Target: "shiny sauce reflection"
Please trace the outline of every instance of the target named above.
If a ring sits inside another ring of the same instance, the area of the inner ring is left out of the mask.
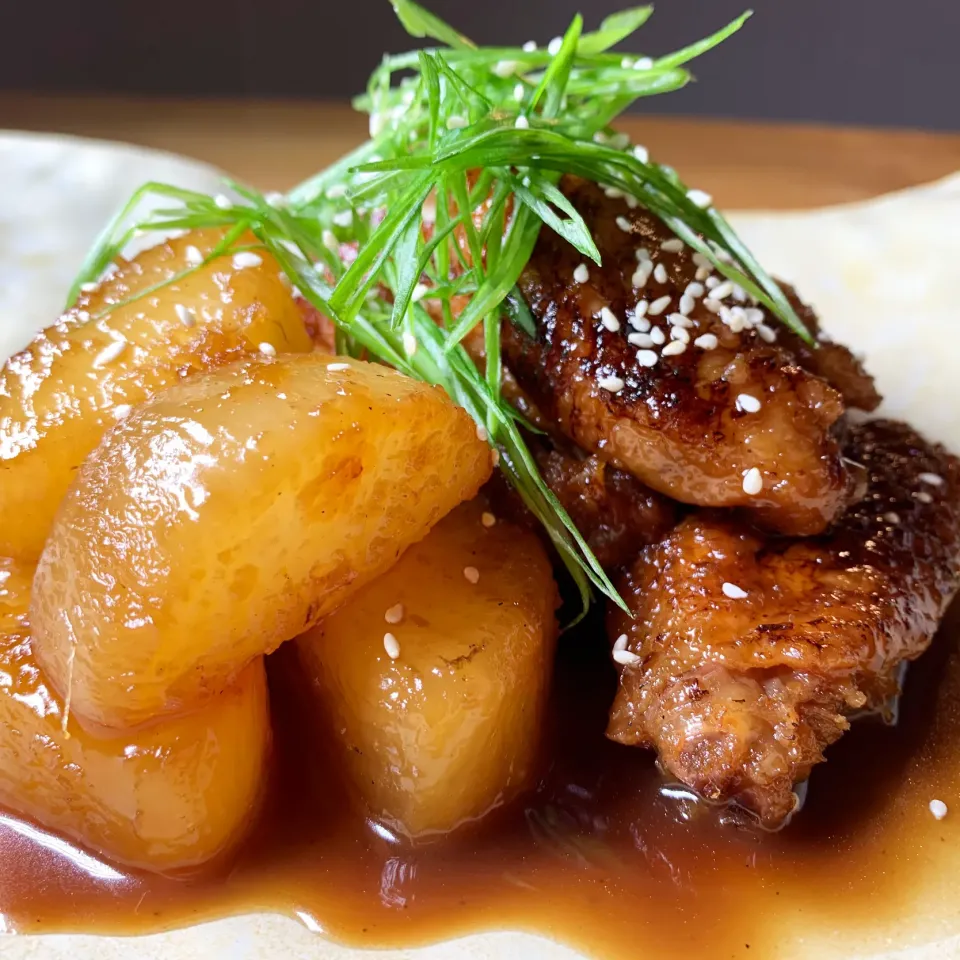
[[[278,746],[270,800],[252,836],[230,861],[193,877],[173,879],[126,874],[16,820],[0,819],[0,911],[16,931],[145,932],[252,910],[280,911],[338,940],[373,947],[425,943],[481,929],[513,927],[552,936],[599,958],[674,955],[681,949],[698,949],[713,957],[764,957],[799,930],[850,928],[866,950],[872,935],[887,937],[910,906],[906,894],[922,888],[926,874],[957,838],[950,818],[936,822],[927,808],[931,798],[953,801],[960,820],[960,660],[954,650],[958,609],[956,604],[932,651],[910,671],[897,728],[866,719],[829,752],[829,761],[815,772],[804,809],[784,832],[765,834],[733,810],[713,808],[661,777],[649,755],[605,741],[602,731],[615,680],[594,622],[563,638],[539,782],[528,795],[441,842],[411,846],[352,808],[324,765],[298,701],[297,672],[285,651],[272,659],[271,679]]]

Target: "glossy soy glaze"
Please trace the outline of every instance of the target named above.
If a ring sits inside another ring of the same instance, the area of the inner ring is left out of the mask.
[[[712,957],[775,957],[825,931],[847,935],[862,947],[896,944],[905,914],[918,911],[911,899],[930,887],[931,877],[947,875],[957,815],[937,822],[927,808],[935,796],[949,803],[960,794],[960,660],[953,651],[957,617],[951,616],[931,652],[912,669],[896,730],[866,720],[829,751],[829,762],[814,772],[806,805],[786,831],[764,834],[727,809],[711,810],[663,781],[648,754],[604,740],[603,730],[615,680],[596,620],[561,639],[550,731],[541,758],[541,778],[536,790],[464,831],[439,842],[409,847],[366,824],[328,770],[310,763],[318,754],[298,704],[296,663],[285,649],[270,659],[278,754],[269,804],[256,830],[232,861],[201,875],[177,879],[133,876],[50,843],[13,820],[0,827],[0,907],[10,925],[21,931],[144,932],[234,913],[265,909],[313,919],[330,937],[369,947],[429,942],[482,928],[519,928],[550,935],[602,960],[668,956],[692,949]],[[926,901],[923,908],[933,917],[937,904]]]

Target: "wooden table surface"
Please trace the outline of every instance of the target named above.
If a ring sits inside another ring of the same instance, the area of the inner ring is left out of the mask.
[[[836,128],[817,126],[633,117],[620,124],[636,141],[646,145],[655,159],[675,165],[687,182],[713,193],[719,205],[729,208],[800,208],[861,199],[941,177],[960,169],[960,134],[937,134],[913,131]],[[284,189],[317,171],[366,137],[366,121],[342,104],[280,101],[187,101],[0,94],[0,128],[52,131],[130,142],[192,156],[207,161],[260,188]]]

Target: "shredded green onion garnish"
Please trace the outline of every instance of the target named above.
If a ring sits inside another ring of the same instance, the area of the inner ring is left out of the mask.
[[[229,180],[235,202],[156,183],[145,184],[105,229],[86,260],[69,296],[74,303],[81,284],[97,280],[139,231],[232,227],[206,260],[240,249],[241,236],[249,232],[274,256],[305,298],[335,323],[340,351],[353,355],[364,353],[417,379],[439,385],[484,428],[505,475],[546,530],[579,589],[586,610],[594,586],[621,606],[625,605],[564,509],[544,482],[522,434],[523,419],[501,396],[500,326],[506,319],[534,334],[532,317],[516,287],[543,224],[547,224],[589,259],[601,262],[587,225],[557,187],[561,174],[571,173],[634,196],[678,236],[807,341],[810,336],[779,288],[757,263],[720,214],[687,188],[671,168],[652,162],[609,124],[636,99],[681,88],[692,78],[684,65],[740,29],[749,12],[707,38],[661,58],[610,52],[646,22],[653,8],[638,7],[607,17],[596,32],[583,33],[580,15],[547,48],[479,47],[412,0],[390,0],[408,33],[438,45],[382,59],[356,106],[370,115],[370,141],[284,195],[266,195]],[[462,346],[464,336],[479,325],[484,333],[487,366],[481,371]],[[340,244],[354,244],[357,258],[346,264],[338,254]],[[465,296],[466,307],[458,315],[451,301]],[[424,308],[428,296],[439,322]],[[147,198],[160,208],[143,213]]]

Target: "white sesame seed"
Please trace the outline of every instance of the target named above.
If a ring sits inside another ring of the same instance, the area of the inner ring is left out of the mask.
[[[694,205],[703,209],[711,206],[713,202],[712,196],[708,193],[702,190],[696,189],[692,189],[687,191],[687,197]]]
[[[531,40],[524,43],[521,49],[525,52],[529,53],[534,52],[538,49],[536,41]]]
[[[479,440],[486,443],[489,439],[489,434],[486,428],[482,424],[477,424],[476,429],[476,434]]]
[[[259,352],[264,355],[272,357],[276,356],[277,352],[275,347],[271,344],[267,342],[261,342],[258,346]]]
[[[678,341],[685,344],[689,344],[690,340],[690,334],[684,327],[675,325],[671,327],[670,336],[671,340]]]
[[[708,257],[699,251],[695,251],[691,257],[692,262],[699,267],[713,267]]]
[[[492,69],[493,74],[501,78],[506,78],[515,73],[518,65],[516,61],[508,60],[503,60],[496,63]]]
[[[463,575],[468,582],[475,585],[479,582],[480,574],[477,568],[473,566],[466,566],[463,571]]]
[[[668,294],[652,302],[648,309],[648,314],[651,316],[658,316],[669,307],[672,299]]]
[[[353,210],[345,210],[335,213],[331,219],[334,225],[345,228],[351,225],[353,221]]]
[[[634,60],[628,57],[624,57],[621,61],[621,69],[631,69],[633,66]]]
[[[460,115],[450,115],[446,121],[446,126],[448,130],[462,129],[468,126],[469,121],[464,117]]]
[[[668,315],[667,320],[673,326],[689,329],[693,327],[694,323],[688,317],[681,313],[674,312]]]
[[[944,485],[944,479],[940,475],[928,472],[923,472],[918,475],[918,480],[924,483],[939,487]]]
[[[686,293],[681,296],[679,303],[679,312],[683,315],[689,315],[695,307],[695,301],[693,297]]]
[[[651,338],[656,345],[663,345],[667,339],[663,329],[659,327],[655,327],[651,329],[650,334]]]
[[[392,633],[388,632],[384,634],[383,641],[384,650],[392,660],[398,659],[400,655],[400,646],[396,637]]]
[[[524,99],[525,93],[525,87],[523,83],[517,83],[514,88],[513,92],[513,96],[515,101],[520,102]]]
[[[194,312],[189,308],[181,304],[177,303],[174,307],[175,312],[179,320],[184,326],[189,327],[195,326],[196,318]]]
[[[635,145],[632,152],[634,156],[639,162],[644,164],[649,162],[649,152],[643,145]]]
[[[560,36],[555,36],[549,43],[547,47],[547,51],[551,56],[555,56],[561,49],[563,42],[563,38]]]
[[[672,238],[663,241],[660,245],[660,250],[667,252],[679,252],[683,250],[684,244],[682,240],[678,238]]]
[[[411,293],[411,302],[416,303],[423,299],[429,291],[429,287],[422,283],[417,283],[414,287]]]
[[[632,666],[641,662],[641,658],[635,654],[625,650],[614,650],[612,653],[612,659],[617,663],[624,666]]]
[[[705,286],[707,290],[712,290],[719,286],[721,282],[720,278],[713,276],[709,276],[704,282]]]
[[[745,317],[743,313],[737,313],[733,310],[721,304],[719,312],[722,322],[730,328],[733,333],[741,333],[745,326]]]
[[[227,196],[221,193],[216,195],[214,198],[214,202],[217,207],[221,209],[230,209],[233,205],[233,201]]]
[[[628,638],[627,634],[625,633],[619,635],[615,641],[612,648],[615,651],[620,650],[624,650],[627,648]]]
[[[349,364],[340,362],[333,362],[326,365],[326,370],[333,372],[343,371],[349,369]]]
[[[747,597],[748,593],[735,584],[728,582],[724,582],[721,589],[724,595],[731,599],[743,599]]]
[[[649,272],[645,269],[643,265],[640,265],[631,277],[631,283],[634,288],[641,289],[645,286],[649,278]]]
[[[655,268],[653,274],[656,281],[661,284],[667,284],[668,277],[665,266],[661,263],[658,263]]]
[[[883,515],[883,519],[892,524],[899,524],[901,519],[899,515],[895,512],[891,511]]]
[[[346,194],[346,186],[341,183],[332,185],[327,191],[325,195],[327,199],[333,200],[343,198]]]
[[[716,300],[711,297],[703,299],[703,306],[712,313],[719,313],[724,308],[720,301]]]
[[[636,197],[631,194],[625,194],[624,199],[629,209],[633,210],[639,206],[639,202]]]
[[[744,472],[742,484],[743,491],[747,494],[753,496],[759,494],[763,487],[763,478],[760,471],[757,467],[753,467]]]
[[[933,498],[927,491],[917,491],[913,493],[913,497],[919,502],[925,504],[929,504],[933,502]]]
[[[627,340],[631,345],[643,348],[651,348],[654,344],[653,340],[648,333],[638,332],[628,334]]]
[[[605,196],[610,199],[621,199],[626,195],[620,189],[610,186],[606,186],[603,190]]]
[[[637,352],[636,357],[638,363],[644,367],[651,367],[655,366],[659,359],[658,353],[650,349],[642,349]]]
[[[610,136],[609,143],[613,148],[620,150],[625,150],[630,144],[630,138],[626,133],[618,132]]]
[[[651,256],[649,250],[645,247],[636,247],[635,256],[638,262],[647,262],[651,260]]]
[[[251,251],[241,251],[233,255],[232,259],[233,269],[238,270],[246,268],[254,268],[261,265],[263,261],[261,256]]]
[[[711,297],[717,300],[722,300],[731,295],[733,292],[734,284],[728,280],[713,286]]]
[[[674,340],[662,348],[661,355],[664,356],[674,356],[682,354],[686,349],[686,344],[680,340]]]
[[[703,284],[695,281],[688,284],[684,292],[688,296],[694,299],[702,297],[705,291]]]
[[[765,313],[759,309],[751,307],[746,309],[744,313],[746,321],[746,326],[752,330],[764,322]]]
[[[524,115],[517,115],[514,125],[516,129],[520,129],[524,130],[529,129],[530,124],[528,118]]]
[[[600,320],[603,327],[609,331],[615,332],[620,330],[621,325],[618,319],[608,307],[604,306],[600,312]]]
[[[619,229],[624,232],[630,232],[632,228],[630,221],[624,216],[621,215],[616,217],[615,222]]]
[[[945,818],[948,812],[948,807],[944,802],[938,799],[930,800],[929,806],[929,810],[936,820],[941,820]]]
[[[637,302],[634,312],[636,318],[641,319],[645,318],[645,316],[649,308],[649,301],[642,299]],[[649,329],[649,321],[648,325],[645,329]]]
[[[492,528],[496,523],[496,518],[494,514],[488,511],[484,511],[481,516],[481,523],[486,528]]]
[[[113,341],[99,352],[94,359],[93,364],[93,368],[99,368],[117,359],[124,351],[127,345],[127,341],[123,339],[118,339]]]
[[[418,346],[415,336],[409,331],[404,331],[402,335],[402,343],[405,355],[411,357],[415,354]]]
[[[384,614],[385,621],[390,624],[397,624],[403,621],[405,609],[403,603],[397,603],[386,610]]]
[[[81,292],[88,293],[93,291],[97,289],[99,285],[97,282],[90,282],[81,284],[79,288]]]
[[[588,282],[589,278],[589,269],[586,264],[582,263],[575,268],[573,274],[573,278],[576,283],[581,284]]]
[[[741,303],[746,302],[747,298],[746,292],[740,285],[734,284],[733,295],[735,300]]]
[[[647,70],[653,67],[653,60],[649,57],[639,57],[634,63],[633,69],[638,70]]]
[[[744,393],[740,393],[736,399],[736,406],[738,410],[747,413],[755,413],[759,411],[761,407],[761,401],[757,398],[751,395]]]
[[[649,332],[651,325],[650,321],[644,316],[647,306],[646,301],[640,301],[632,315],[628,314],[628,319],[631,326],[640,333],[645,333]]]
[[[337,250],[339,245],[335,235],[330,229],[325,229],[322,233],[322,242],[328,249]],[[318,263],[318,267],[322,270],[324,265]]]
[[[718,345],[718,338],[712,332],[698,336],[694,341],[694,345],[704,350],[714,350]]]
[[[599,387],[609,392],[617,393],[623,390],[625,383],[623,379],[615,375],[600,376],[597,381]]]
[[[777,339],[776,331],[764,323],[760,323],[755,328],[760,337],[767,343],[774,343]]]

